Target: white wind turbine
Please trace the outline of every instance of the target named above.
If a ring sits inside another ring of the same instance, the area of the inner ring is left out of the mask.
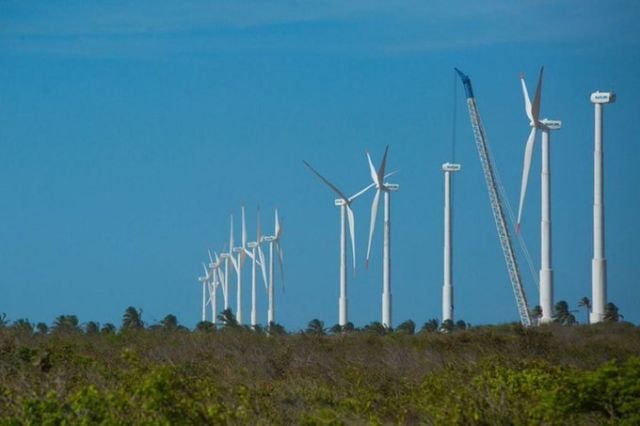
[[[233,266],[236,272],[237,283],[236,290],[237,288],[236,303],[236,319],[238,324],[242,325],[242,285],[241,287],[242,279],[242,269],[248,251],[246,241],[246,233],[245,210],[243,205],[241,211],[242,221],[241,246],[237,247],[233,247],[233,217],[231,220],[230,243],[230,247],[232,247],[231,253],[233,262]],[[237,259],[233,258],[232,252],[237,253]]]
[[[346,230],[345,215],[348,221],[349,230],[351,242],[353,265],[354,271],[356,266],[355,243],[355,221],[353,212],[351,207],[351,203],[375,185],[373,183],[350,197],[348,197],[338,188],[324,177],[304,160],[303,163],[331,189],[340,197],[334,200],[334,204],[340,207],[340,284],[339,307],[339,320],[338,324],[342,327],[346,326],[348,322],[347,283],[347,277]]]
[[[218,287],[222,285],[223,281],[223,274],[221,270],[222,262],[217,253],[215,253],[215,259],[209,250],[209,257],[210,261],[209,266],[211,276],[210,287],[209,285],[210,295],[210,299],[212,315],[212,322],[215,326],[216,323],[217,309],[217,291]]]
[[[205,275],[197,279],[202,283],[202,321],[206,321],[206,306],[207,302],[206,297],[206,292],[211,276],[206,266],[203,261],[202,265],[204,269]]]
[[[540,284],[540,305],[542,309],[542,315],[541,322],[551,322],[553,315],[553,274],[551,254],[551,225],[550,176],[550,150],[549,143],[551,130],[557,130],[561,128],[561,121],[544,119],[539,121],[539,115],[541,99],[541,93],[543,74],[543,68],[541,68],[534,98],[533,104],[531,103],[523,76],[520,77],[525,103],[525,110],[530,122],[531,130],[526,144],[516,231],[519,233],[530,168],[532,160],[536,134],[539,128],[542,133],[541,205],[541,266],[539,274]]]
[[[245,253],[252,259],[252,275],[251,298],[251,326],[254,330],[257,326],[257,294],[256,285],[257,279],[256,270],[256,266],[260,267],[265,288],[268,292],[268,283],[266,275],[264,253],[262,252],[261,245],[263,238],[261,228],[259,207],[257,213],[257,222],[256,241],[248,242],[247,247],[252,250]]]
[[[284,286],[283,254],[280,242],[282,231],[278,215],[278,211],[276,208],[275,213],[275,231],[273,236],[264,236],[262,241],[269,243],[269,255],[268,300],[267,327],[271,327],[271,323],[275,323],[275,312],[274,289],[274,251],[276,251],[280,268],[280,275]]]
[[[391,272],[390,253],[391,249],[390,238],[390,218],[391,214],[390,201],[390,192],[399,190],[399,185],[384,182],[387,157],[389,145],[386,146],[380,168],[376,171],[368,151],[367,156],[369,164],[371,176],[376,189],[376,193],[372,203],[370,229],[366,261],[367,266],[370,258],[372,241],[375,228],[377,214],[379,203],[380,194],[384,192],[384,215],[383,246],[383,282],[382,305],[382,325],[390,329],[392,325],[391,308]]]

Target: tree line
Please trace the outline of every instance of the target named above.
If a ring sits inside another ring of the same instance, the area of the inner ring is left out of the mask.
[[[103,334],[112,334],[134,330],[192,331],[180,324],[175,314],[168,314],[157,323],[147,325],[142,317],[142,309],[129,306],[124,311],[120,327],[110,323],[101,324],[95,321],[91,321],[81,324],[77,316],[67,314],[57,316],[50,326],[44,322],[32,323],[27,319],[22,318],[11,322],[4,313],[0,315],[0,328],[9,327],[27,333],[42,335],[62,333],[83,333],[88,335]],[[342,326],[338,325],[326,326],[323,320],[315,318],[310,320],[304,330],[299,330],[299,333],[321,335],[363,332],[381,335],[392,333],[413,335],[417,333],[432,332],[450,333],[470,328],[471,324],[462,320],[455,321],[449,320],[441,322],[436,318],[429,319],[418,329],[417,323],[410,319],[403,322],[393,329],[386,327],[378,321],[374,321],[360,328],[355,327],[352,322]],[[219,328],[231,330],[243,330],[272,335],[290,334],[281,324],[272,323],[265,327],[259,325],[254,328],[238,323],[232,310],[226,309],[217,316],[219,325],[208,321],[199,321],[193,331],[198,332],[211,332]],[[576,316],[577,310],[570,310],[569,305],[566,301],[562,300],[555,304],[553,322],[566,326],[579,324]],[[619,308],[610,301],[605,308],[604,322],[618,322],[625,317],[619,313]],[[586,308],[588,321],[591,304],[587,297],[583,297],[578,303],[578,308]],[[530,312],[537,325],[542,315],[541,306],[535,306]]]

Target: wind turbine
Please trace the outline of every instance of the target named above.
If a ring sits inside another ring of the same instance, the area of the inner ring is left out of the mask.
[[[284,286],[283,258],[283,254],[280,242],[282,231],[278,215],[278,211],[276,208],[275,215],[274,235],[270,236],[264,236],[262,241],[269,243],[269,267],[268,300],[267,327],[270,327],[272,323],[275,323],[274,279],[274,251],[276,251],[280,268],[280,275]]]
[[[597,91],[591,94],[590,100],[594,104],[595,112],[594,155],[594,189],[593,222],[594,253],[592,261],[592,311],[590,315],[590,324],[604,321],[604,312],[607,301],[607,280],[605,250],[604,195],[603,134],[603,104],[615,102],[616,97],[614,92],[601,92]]]
[[[232,254],[233,266],[236,272],[237,283],[236,310],[236,319],[238,324],[242,325],[242,289],[241,285],[242,281],[242,267],[243,267],[247,252],[246,233],[245,210],[243,205],[241,208],[242,227],[241,240],[241,246],[233,248],[233,218],[231,220],[230,243],[230,247],[232,247],[231,253],[233,252],[237,253],[237,258],[236,260]]]
[[[451,174],[461,170],[460,164],[446,163],[442,164],[442,169],[444,173],[445,186],[444,203],[444,270],[442,309],[442,323],[448,320],[453,321],[454,317],[452,271],[452,267],[451,222]]]
[[[203,261],[202,265],[204,269],[205,275],[201,277],[198,278],[199,282],[203,283],[202,284],[202,321],[206,321],[206,290],[209,284],[210,276],[209,271]]]
[[[252,275],[251,298],[251,326],[254,330],[257,326],[257,299],[256,282],[257,282],[256,265],[260,268],[262,275],[265,288],[268,292],[268,283],[266,275],[264,255],[260,246],[263,238],[261,229],[260,218],[260,212],[258,207],[257,214],[257,222],[256,241],[248,242],[247,247],[252,250],[245,253],[252,259]]]
[[[212,322],[215,326],[216,323],[217,309],[217,291],[218,287],[222,285],[223,279],[222,271],[220,270],[222,263],[217,253],[215,253],[215,258],[212,256],[210,250],[209,255],[210,262],[209,266],[211,273],[212,280],[209,287],[210,291],[210,296],[212,316]]]
[[[551,252],[551,211],[550,188],[550,130],[560,130],[562,122],[558,120],[539,119],[543,73],[543,68],[541,68],[533,104],[530,101],[523,74],[520,78],[525,102],[525,110],[530,122],[531,130],[526,144],[517,223],[515,232],[519,233],[529,173],[531,166],[536,133],[539,128],[542,133],[541,207],[541,265],[539,274],[540,282],[540,305],[542,309],[542,315],[541,322],[551,322],[553,318],[553,274]]]
[[[334,200],[334,204],[340,207],[340,218],[341,222],[340,229],[340,284],[339,307],[339,320],[338,324],[342,327],[346,326],[348,322],[347,283],[347,276],[346,265],[347,261],[346,246],[346,224],[345,217],[347,217],[351,242],[353,265],[354,271],[356,266],[355,243],[355,224],[354,215],[351,207],[351,203],[375,185],[373,183],[350,197],[348,197],[338,188],[324,177],[307,162],[303,160],[304,164],[330,188],[330,189],[340,197]]]
[[[376,188],[376,193],[373,200],[371,210],[371,219],[366,262],[367,268],[370,257],[372,241],[375,228],[377,214],[379,203],[380,194],[384,192],[384,215],[383,246],[383,282],[382,305],[382,325],[390,329],[392,325],[391,312],[391,270],[390,253],[391,249],[390,238],[390,218],[391,214],[390,201],[390,192],[399,190],[399,185],[384,182],[387,157],[389,147],[387,144],[380,167],[376,170],[368,152],[366,153],[369,165],[372,180]]]

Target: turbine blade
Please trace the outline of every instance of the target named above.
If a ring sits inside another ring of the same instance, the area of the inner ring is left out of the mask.
[[[266,266],[264,253],[261,248],[262,247],[258,246],[258,250],[259,264],[261,271],[263,279],[263,282],[265,286],[265,290],[268,290],[268,283],[266,273]]]
[[[535,142],[536,131],[536,127],[532,127],[531,131],[526,144],[525,151],[520,196],[519,205],[516,228],[516,232],[518,233],[520,228],[521,219],[523,208],[526,192],[533,154],[533,150]]]
[[[209,275],[208,271],[204,262],[202,262],[202,265],[205,272],[205,279],[208,279]]]
[[[347,197],[345,196],[343,192],[327,179],[324,177],[317,171],[307,162],[303,160],[303,163],[316,175],[328,186],[341,198],[346,201],[348,201]]]
[[[235,258],[235,257],[232,253],[228,256],[231,261],[233,267],[237,274],[239,271],[239,267],[240,269],[238,262]]]
[[[233,215],[231,215],[230,218],[230,228],[229,247],[229,254],[232,256],[234,245],[233,224]]]
[[[243,248],[243,253],[244,251],[245,256],[247,256],[253,260],[255,260],[255,257],[254,257],[252,252],[245,248]]]
[[[532,107],[528,92],[524,78],[524,74],[521,74],[520,79],[524,98],[525,104],[525,111],[527,116],[532,124],[534,121],[534,119],[532,115]]]
[[[278,215],[278,211],[279,210],[275,209],[275,238],[278,239],[279,239],[281,232],[281,226],[280,221]]]
[[[284,293],[285,289],[285,280],[283,262],[283,251],[279,241],[276,241],[275,248],[277,252],[278,258],[278,262],[280,271],[280,275],[282,287],[282,290]]]
[[[532,115],[534,123],[537,124],[539,119],[539,115],[541,99],[541,92],[543,79],[543,75],[544,67],[541,67],[540,73],[532,106]]]
[[[213,263],[213,259],[212,255],[211,250],[208,249],[208,254],[210,262],[211,263]]]
[[[366,265],[368,268],[368,263],[370,258],[371,246],[376,223],[376,219],[379,202],[380,194],[382,190],[378,189],[374,197],[371,209],[371,215],[370,230],[368,244],[366,260]]]
[[[381,183],[378,178],[378,176],[370,156],[369,152],[365,152],[367,157],[370,170],[371,178],[375,185],[379,187]]]
[[[370,189],[375,186],[375,183],[372,183],[367,186],[355,194],[348,198],[347,203],[348,204],[350,203],[365,193]]]
[[[345,205],[347,213],[349,230],[350,234],[351,242],[352,254],[353,262],[353,266],[354,272],[356,268],[356,264],[355,241],[355,223],[353,211],[349,205]]]
[[[242,233],[241,237],[242,241],[242,248],[246,247],[246,242],[247,238],[246,231],[245,210],[244,206],[241,207],[242,225]]]
[[[388,144],[385,149],[385,150],[381,164],[377,174],[379,184],[383,184],[384,182],[384,178],[386,165],[389,146]]]
[[[256,235],[257,233],[256,239],[256,243],[259,245],[261,243],[262,237],[262,233],[260,215],[260,208],[258,205],[257,210],[257,226],[256,228],[257,230]]]

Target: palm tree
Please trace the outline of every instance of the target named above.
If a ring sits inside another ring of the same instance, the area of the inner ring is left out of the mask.
[[[271,335],[286,335],[287,333],[284,327],[280,324],[274,322],[270,322],[268,328],[268,334]]]
[[[613,303],[610,302],[605,305],[604,320],[606,322],[618,322],[623,317],[619,312],[619,308]]]
[[[102,334],[115,334],[116,330],[116,326],[114,324],[110,323],[107,323],[102,326],[101,331]]]
[[[463,320],[459,320],[455,323],[454,328],[454,329],[459,330],[466,330],[468,327],[467,323]]]
[[[553,316],[553,321],[562,325],[572,325],[576,323],[575,317],[569,309],[568,303],[563,300],[556,303],[555,308],[555,313]]]
[[[196,324],[195,330],[198,332],[205,333],[210,332],[215,330],[215,327],[213,323],[209,321],[201,321]]]
[[[366,325],[363,329],[364,331],[380,335],[385,335],[390,330],[381,323],[377,321],[375,321]]]
[[[542,314],[542,309],[540,305],[537,305],[532,308],[530,313],[532,318],[534,319],[536,325],[540,325],[540,319],[542,318],[543,312]]]
[[[440,326],[440,331],[444,333],[449,333],[453,331],[455,326],[453,321],[450,319],[446,319]]]
[[[437,318],[433,318],[424,323],[424,324],[421,329],[421,331],[428,332],[435,332],[438,330],[439,322]]]
[[[320,335],[324,335],[326,334],[324,324],[324,322],[316,318],[308,322],[307,329],[304,331],[309,334]]]
[[[0,316],[0,328],[6,327],[9,323],[6,313],[1,313]]]
[[[235,328],[239,327],[238,321],[230,308],[226,308],[228,309],[223,310],[221,314],[218,314],[218,320],[219,320],[224,324],[225,328]]]
[[[94,321],[90,321],[86,323],[85,328],[85,334],[90,335],[95,335],[99,333],[100,329],[99,323],[98,323]]]
[[[34,326],[26,319],[18,319],[13,323],[12,328],[13,328],[20,333],[32,334],[33,332]]]
[[[175,330],[179,328],[178,321],[176,316],[172,314],[167,314],[164,318],[160,323],[163,329],[167,331],[171,331]]]
[[[415,331],[416,326],[414,321],[409,319],[410,320],[405,321],[397,326],[396,331],[398,333],[412,335],[416,332]]]
[[[48,325],[46,323],[40,322],[36,325],[37,334],[41,335],[45,335],[48,333],[49,329]]]
[[[52,328],[54,332],[61,333],[59,332],[67,333],[71,333],[80,332],[79,321],[76,315],[59,315],[54,321]]]
[[[142,320],[142,310],[129,306],[125,311],[123,315],[121,330],[138,330],[144,328],[144,324]]]
[[[590,299],[585,296],[580,299],[578,303],[578,307],[584,307],[586,310],[586,324],[590,324],[590,314],[592,306],[591,303]]]

